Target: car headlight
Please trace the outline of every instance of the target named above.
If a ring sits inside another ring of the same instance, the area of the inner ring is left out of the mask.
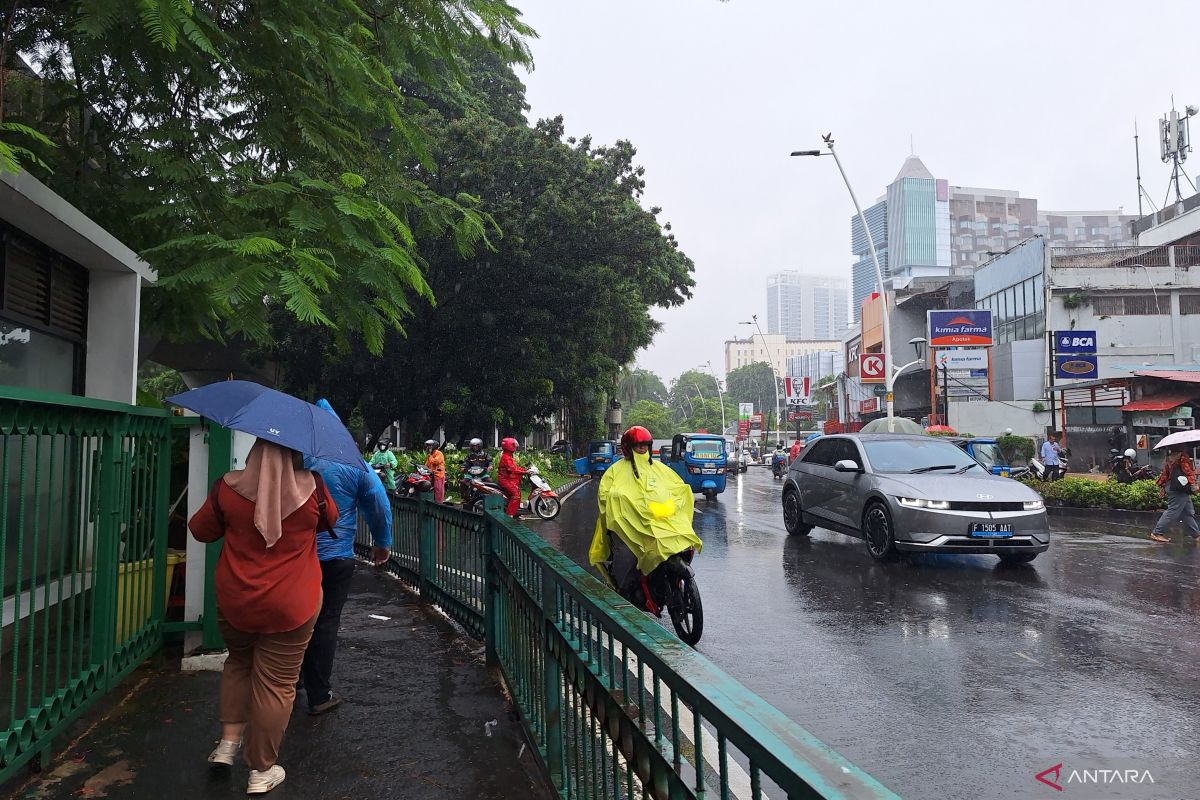
[[[897,499],[901,506],[913,508],[925,508],[937,510],[948,510],[951,504],[947,501],[936,501],[914,498],[897,497]]]
[[[1024,501],[1023,504],[1023,510],[1027,511],[1040,510],[1045,508],[1043,500],[1037,499],[1038,500]]]

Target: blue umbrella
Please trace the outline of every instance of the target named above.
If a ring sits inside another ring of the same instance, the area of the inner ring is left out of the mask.
[[[353,438],[335,414],[285,393],[248,381],[233,380],[215,383],[167,398],[167,402],[186,408],[227,428],[247,433],[308,455],[368,470]]]

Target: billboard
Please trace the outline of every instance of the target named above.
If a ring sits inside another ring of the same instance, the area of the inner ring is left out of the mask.
[[[876,413],[879,409],[879,398],[872,398],[859,401],[859,410],[860,414],[871,413]]]
[[[761,413],[756,413],[751,415],[750,420],[750,434],[752,437],[761,435],[764,427],[764,415]]]
[[[987,347],[993,345],[992,311],[980,309],[967,309],[965,310],[932,310],[927,312],[928,332],[928,345],[933,348],[966,346]]]
[[[786,403],[790,406],[805,405],[810,405],[811,385],[811,381],[809,377],[789,377],[784,378]]]
[[[739,419],[744,419],[748,420],[754,412],[753,403],[739,403]]]

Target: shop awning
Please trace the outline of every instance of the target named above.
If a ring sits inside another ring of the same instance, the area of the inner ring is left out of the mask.
[[[1165,411],[1193,401],[1196,397],[1197,392],[1176,392],[1161,394],[1147,397],[1127,403],[1120,407],[1122,411],[1138,412]]]

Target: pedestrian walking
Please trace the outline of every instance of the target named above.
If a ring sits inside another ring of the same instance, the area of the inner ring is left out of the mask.
[[[796,439],[793,443],[789,452],[789,464],[795,461],[799,457],[802,447],[800,440]]]
[[[317,552],[322,575],[323,602],[303,659],[300,677],[307,699],[309,715],[317,716],[331,711],[340,705],[343,698],[332,690],[332,672],[342,611],[349,593],[356,562],[353,548],[358,526],[358,514],[364,514],[372,539],[371,562],[378,567],[389,559],[392,539],[392,517],[389,497],[379,477],[373,473],[324,459],[305,457],[305,467],[321,476],[340,512],[333,532],[320,532],[317,537]],[[335,413],[325,400],[316,403],[331,413]]]
[[[1059,434],[1051,431],[1047,440],[1042,444],[1040,453],[1045,469],[1045,480],[1052,481],[1060,479],[1062,465],[1060,456],[1061,450],[1059,443]]]
[[[1176,521],[1182,521],[1193,542],[1200,542],[1200,531],[1191,497],[1198,487],[1193,461],[1186,453],[1186,447],[1178,446],[1171,449],[1166,458],[1162,472],[1155,481],[1162,488],[1168,501],[1168,507],[1160,517],[1151,534],[1151,539],[1156,542],[1165,543],[1170,541],[1166,535],[1166,527]]]
[[[321,605],[321,571],[317,557],[316,532],[330,529],[338,517],[338,507],[317,475],[302,468],[302,456],[297,452],[259,438],[250,450],[245,469],[230,471],[213,485],[207,500],[188,522],[192,533],[202,543],[225,539],[216,567],[217,623],[229,650],[221,678],[219,713],[222,730],[220,740],[208,757],[209,764],[231,766],[239,749],[250,770],[247,794],[266,794],[285,780],[285,770],[277,763],[281,742],[290,717],[300,668]]]
[[[425,467],[430,470],[433,478],[433,489],[434,501],[440,505],[444,500],[445,492],[445,481],[446,475],[445,458],[436,440],[430,439],[425,442],[426,447],[429,451],[425,463]]]

